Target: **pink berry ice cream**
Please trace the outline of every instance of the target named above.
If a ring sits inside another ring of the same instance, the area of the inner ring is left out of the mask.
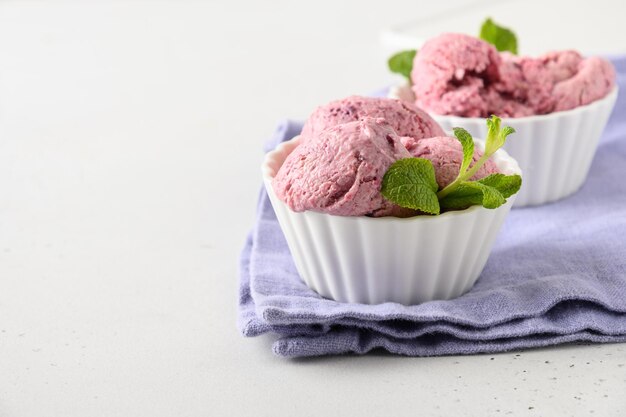
[[[417,141],[412,138],[402,137],[401,141],[413,157],[422,158],[430,160],[434,167],[436,180],[441,190],[453,181],[458,176],[463,159],[463,152],[461,144],[457,139],[449,137],[439,137],[427,138]],[[488,160],[485,164],[481,166],[471,180],[477,180],[498,172],[498,169],[493,161]],[[473,161],[470,166],[473,166],[483,153],[476,148],[474,154]]]
[[[388,216],[407,217],[419,214],[419,212],[398,206],[383,197],[381,190],[384,175],[392,164],[401,159],[414,157],[427,159],[432,163],[439,188],[444,188],[458,176],[463,158],[462,146],[457,139],[445,136],[443,130],[431,117],[415,106],[398,100],[358,97],[354,96],[319,107],[308,120],[303,129],[299,143],[287,157],[272,181],[272,185],[277,197],[296,212],[311,210],[338,216]],[[497,172],[496,164],[488,160],[471,179],[476,180]],[[484,154],[477,150],[474,155],[474,163]]]
[[[445,134],[441,127],[426,112],[412,104],[403,101],[392,99],[356,96],[351,96],[343,99],[334,101],[319,107],[313,112],[304,125],[302,132],[304,138],[315,136],[325,129],[340,124],[360,120],[367,117],[379,117],[384,119],[399,136],[406,136],[418,139],[436,136],[444,136]]]
[[[426,42],[416,56],[411,74],[417,106],[437,114],[453,114],[461,116],[474,117],[482,116],[488,113],[489,106],[487,96],[488,89],[493,80],[498,79],[498,69],[501,60],[497,51],[493,46],[474,37],[457,34],[444,34]]]
[[[430,112],[443,115],[449,114],[465,117],[485,117],[494,114],[504,117],[522,117],[572,109],[603,98],[615,87],[615,70],[608,61],[597,57],[585,58],[575,51],[565,51],[551,52],[537,58],[518,56],[507,53],[498,53],[492,45],[468,35],[448,33],[434,38],[425,43],[416,56],[411,75],[417,105]]]
[[[577,73],[572,77],[557,83],[554,87],[553,92],[555,100],[555,111],[566,110],[572,109],[592,102],[602,98],[614,88],[616,74],[614,68],[610,62],[598,57],[591,57],[579,62]]]
[[[334,215],[353,216],[383,216],[390,215],[405,216],[414,211],[401,208],[386,200],[380,192],[383,177],[388,168],[397,160],[411,157],[396,133],[384,119],[364,117],[362,120],[336,125],[320,132],[312,139],[304,141],[291,152],[282,165],[272,183],[276,195],[292,209],[297,212],[312,210]]]

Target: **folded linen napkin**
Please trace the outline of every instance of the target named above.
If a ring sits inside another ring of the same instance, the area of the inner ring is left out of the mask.
[[[389,303],[374,305],[341,303],[323,298],[306,286],[299,277],[266,193],[262,189],[259,200],[257,221],[241,253],[238,327],[243,334],[250,337],[271,331],[279,337],[272,347],[275,354],[287,357],[313,356],[354,352],[360,354],[379,348],[398,354],[416,356],[494,352],[580,341],[593,342],[626,342],[626,181],[622,180],[626,173],[626,56],[614,59],[621,91],[615,109],[601,140],[587,181],[578,193],[559,202],[542,206],[512,210],[498,237],[486,266],[475,286],[467,294],[452,300],[434,301],[412,306]],[[266,151],[299,133],[302,124],[288,121],[281,123],[266,147]]]

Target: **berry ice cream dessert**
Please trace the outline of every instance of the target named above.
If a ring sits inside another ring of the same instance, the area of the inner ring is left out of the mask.
[[[464,129],[455,129],[456,138],[446,137],[438,124],[415,106],[404,104],[397,100],[350,97],[318,108],[305,124],[298,146],[288,155],[272,181],[276,196],[296,212],[313,211],[342,216],[363,216],[378,217],[387,216],[408,217],[422,213],[439,214],[441,207],[458,209],[466,202],[482,201],[461,196],[461,203],[452,202],[450,197],[440,205],[438,191],[442,198],[461,185],[461,191],[466,192],[477,182],[498,172],[496,165],[489,158],[504,142],[504,138],[514,130],[506,127],[504,134],[500,131],[499,119],[487,120],[492,124],[490,146],[483,152],[474,148],[474,141]],[[509,195],[510,187],[505,190],[503,197],[496,188],[493,195],[499,196],[498,205],[503,204]],[[496,183],[486,183],[487,187],[500,186],[500,177],[496,177]],[[476,185],[478,195],[482,195],[482,185]],[[513,184],[522,180],[517,175]]]
[[[416,132],[440,132],[441,128],[432,120],[412,117],[407,122],[390,110],[391,105],[404,111],[394,100],[376,99],[382,106],[369,108],[369,113],[358,113],[358,120],[337,122],[334,117],[317,119],[317,129],[293,138],[267,154],[263,165],[264,183],[298,271],[304,282],[321,296],[344,302],[377,304],[387,302],[410,304],[461,295],[476,281],[487,259],[496,234],[513,203],[510,199],[521,187],[521,172],[516,162],[500,149],[514,129],[508,127],[500,128],[500,119],[494,116],[486,121],[490,131],[483,141],[475,140],[462,128],[453,129],[455,138],[440,136],[424,137]],[[346,114],[342,106],[352,106],[354,98],[337,101],[336,114]],[[402,136],[395,130],[399,126],[412,136]]]
[[[434,38],[425,43],[415,57],[411,74],[416,104],[426,110],[435,114],[468,117],[486,117],[494,113],[502,117],[520,117],[544,114],[571,109],[591,103],[606,96],[615,87],[615,71],[610,62],[598,57],[585,58],[575,51],[564,51],[552,52],[536,58],[519,56],[506,52],[499,53],[493,45],[472,36],[461,34],[447,33]]]

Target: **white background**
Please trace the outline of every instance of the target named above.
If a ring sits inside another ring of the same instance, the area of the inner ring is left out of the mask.
[[[393,80],[387,73],[378,33],[392,25],[464,5],[467,12],[489,2],[349,1],[330,0],[303,2],[284,1],[265,2],[207,1],[0,2],[0,416],[341,416],[408,415],[623,416],[626,409],[626,345],[569,346],[493,355],[432,358],[403,358],[381,355],[289,361],[271,355],[272,336],[244,340],[236,330],[237,257],[253,221],[263,142],[280,118],[304,118],[315,105],[353,93],[366,93]],[[585,27],[585,34],[603,43],[607,33]],[[615,8],[603,9],[607,16],[624,15],[623,4],[615,2]],[[527,26],[534,12],[532,7],[518,18]],[[618,39],[626,40],[624,25],[614,30]]]

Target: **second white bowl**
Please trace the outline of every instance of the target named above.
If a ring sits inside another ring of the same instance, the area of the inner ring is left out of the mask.
[[[524,182],[515,202],[515,207],[538,205],[556,201],[571,195],[582,186],[587,176],[598,142],[614,106],[618,92],[617,87],[604,98],[587,105],[570,110],[543,115],[515,118],[502,118],[502,125],[513,127],[517,132],[507,140],[504,148],[519,164],[524,173]],[[429,113],[445,131],[451,131],[453,127],[462,127],[475,137],[486,137],[487,126],[484,118],[472,118]],[[414,101],[414,97],[409,87],[402,86],[390,89],[389,97]]]

